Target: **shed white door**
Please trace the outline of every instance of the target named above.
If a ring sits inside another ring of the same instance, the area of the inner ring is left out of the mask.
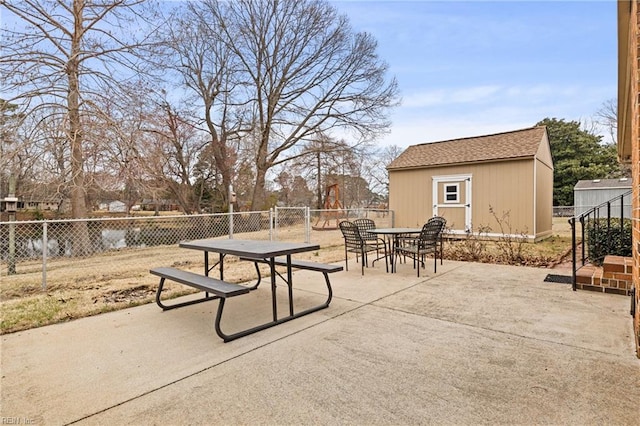
[[[472,174],[463,175],[437,176],[433,177],[433,216],[443,216],[447,221],[447,226],[453,231],[469,232],[471,229],[472,197]]]

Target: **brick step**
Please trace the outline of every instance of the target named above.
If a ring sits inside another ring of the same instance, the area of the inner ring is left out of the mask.
[[[603,264],[603,269],[605,273],[618,273],[632,275],[633,259],[630,257],[617,256],[609,255],[605,257]]]
[[[632,287],[632,259],[619,256],[606,256],[602,267],[591,265],[585,265],[576,272],[576,284],[577,288],[586,290],[599,291],[609,293],[625,295],[629,295]]]

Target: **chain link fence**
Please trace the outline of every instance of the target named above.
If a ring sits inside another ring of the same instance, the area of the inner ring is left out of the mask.
[[[571,217],[575,216],[575,210],[574,206],[554,206],[553,209],[553,217]]]
[[[0,279],[5,280],[23,275],[25,288],[51,288],[62,287],[71,280],[75,286],[79,280],[85,280],[90,285],[91,280],[107,274],[121,276],[123,280],[135,281],[135,277],[148,273],[148,269],[159,264],[193,264],[200,261],[199,254],[186,250],[175,250],[180,241],[208,238],[223,238],[315,242],[321,245],[341,245],[343,240],[337,224],[342,220],[351,220],[362,217],[373,218],[379,227],[393,227],[393,213],[387,210],[354,209],[328,210],[312,210],[307,207],[278,207],[269,211],[198,215],[148,216],[70,220],[51,220],[0,222]],[[77,273],[69,274],[71,268]]]

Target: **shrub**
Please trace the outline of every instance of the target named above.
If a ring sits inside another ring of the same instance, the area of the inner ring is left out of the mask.
[[[527,254],[525,249],[527,240],[526,231],[513,230],[510,220],[510,211],[503,212],[499,217],[491,205],[489,211],[498,224],[500,231],[500,236],[497,242],[497,246],[501,253],[505,263],[515,265],[521,265],[526,263]]]
[[[490,212],[499,226],[500,235],[495,239],[491,239],[488,234],[492,231],[490,226],[479,226],[475,232],[469,229],[464,239],[450,241],[445,252],[446,258],[454,260],[529,266],[548,266],[554,260],[551,256],[543,254],[531,248],[536,244],[528,242],[526,231],[513,230],[510,220],[508,211],[498,215],[491,206]]]
[[[480,226],[475,234],[471,229],[467,231],[465,238],[463,240],[455,241],[459,244],[450,244],[450,249],[448,255],[449,258],[457,260],[467,261],[488,262],[487,244],[488,242],[486,235],[490,230],[490,228],[485,226]]]
[[[609,223],[607,219],[593,219],[585,223],[588,255],[591,262],[596,265],[601,265],[606,255],[631,256],[632,251],[631,228],[631,219],[624,219],[621,227],[620,218],[611,218]]]

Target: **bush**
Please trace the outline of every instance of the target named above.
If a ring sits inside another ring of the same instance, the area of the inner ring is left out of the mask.
[[[487,235],[491,228],[481,225],[475,234],[472,230],[468,230],[464,239],[455,241],[458,244],[453,244],[450,240],[448,255],[447,257],[454,260],[485,262],[491,262],[490,258],[487,252],[487,246],[488,242]]]
[[[601,265],[606,255],[631,256],[632,252],[632,228],[630,219],[624,219],[623,226],[620,226],[620,219],[616,218],[612,218],[608,224],[607,219],[590,220],[585,224],[586,230],[586,240],[588,252],[588,256],[591,262],[596,265]]]
[[[513,230],[509,218],[510,212],[504,212],[499,216],[490,206],[490,212],[498,224],[500,235],[497,239],[490,239],[488,235],[492,230],[490,226],[480,226],[476,232],[468,231],[465,238],[460,240],[449,241],[445,254],[447,258],[453,260],[528,266],[545,267],[551,264],[555,259],[534,249],[536,243],[528,243],[526,232]]]

